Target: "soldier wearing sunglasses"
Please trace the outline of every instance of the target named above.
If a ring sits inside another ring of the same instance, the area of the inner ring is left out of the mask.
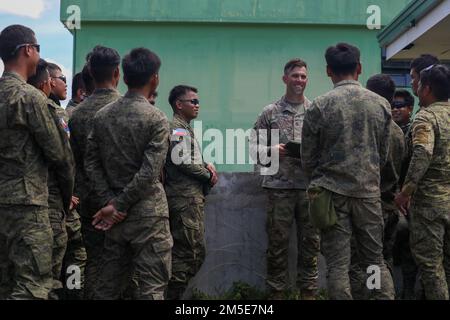
[[[21,25],[13,25],[5,28],[0,34],[0,56],[5,65],[5,71],[0,80],[0,243],[0,299],[47,299],[52,285],[52,254],[53,234],[49,219],[47,178],[49,167],[55,168],[57,185],[61,189],[62,205],[65,210],[69,209],[74,180],[74,173],[70,161],[66,156],[64,140],[47,106],[47,98],[32,86],[25,82],[35,74],[40,57],[38,45],[33,30]]]
[[[67,83],[66,77],[63,75],[62,70],[59,66],[53,63],[48,63],[48,69],[50,74],[51,80],[51,85],[52,89],[50,97],[57,105],[61,105],[60,101],[66,100],[67,96],[67,86],[66,81]]]
[[[408,91],[404,90],[397,90],[394,95],[394,98],[391,107],[393,119],[400,127],[405,135],[409,129],[410,125],[410,120],[411,116],[414,106],[414,98]]]

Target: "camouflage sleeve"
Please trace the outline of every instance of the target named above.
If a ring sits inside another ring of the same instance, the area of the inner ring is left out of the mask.
[[[250,154],[253,160],[259,165],[264,166],[270,166],[271,146],[271,136],[270,125],[267,116],[266,112],[262,111],[264,112],[259,116],[254,125],[254,127],[250,137]]]
[[[183,162],[179,164],[175,164],[178,170],[188,176],[201,181],[205,183],[209,181],[211,179],[211,175],[210,171],[206,168],[205,163],[198,164],[194,163],[186,163],[184,160]],[[179,142],[175,142],[171,141],[169,151],[169,157],[172,153],[172,152]],[[193,149],[192,152],[194,152]]]
[[[59,187],[63,200],[64,205],[64,209],[67,215],[69,212],[69,208],[73,192],[74,184],[74,178],[75,174],[74,169],[74,160],[73,155],[68,136],[61,123],[60,117],[61,115],[56,111],[52,112],[52,115],[59,132],[60,137],[63,142],[63,151],[69,163],[70,171],[70,176],[73,177],[70,188],[67,187],[66,177],[61,175],[60,170],[54,170],[55,176],[59,183]],[[66,171],[61,174],[66,174]]]
[[[95,121],[94,117],[94,126],[92,130],[88,136],[87,146],[84,163],[84,167],[87,175],[89,186],[93,195],[99,207],[107,205],[109,201],[113,199],[115,195],[109,186],[100,156],[100,150],[96,138]]]
[[[28,121],[30,130],[41,149],[44,157],[47,161],[55,170],[58,182],[63,198],[64,209],[68,211],[70,204],[74,183],[74,174],[72,160],[68,146],[67,139],[65,140],[61,135],[57,125],[49,109],[45,100],[36,94],[33,98],[32,108],[28,111]]]
[[[113,201],[117,210],[121,212],[127,212],[129,208],[143,197],[148,194],[148,192],[159,179],[160,173],[164,165],[168,149],[169,129],[169,123],[166,117],[162,117],[159,119],[155,119],[154,124],[152,129],[153,135],[144,152],[143,159],[141,167],[132,180]]]
[[[412,156],[405,180],[402,190],[403,194],[412,195],[415,191],[419,182],[427,171],[433,154],[435,138],[432,122],[427,118],[426,114],[419,113],[416,117],[412,126],[412,143],[413,147],[412,152]]]
[[[82,173],[84,172],[83,154],[82,156],[81,151],[78,141],[76,135],[72,134],[70,136],[70,146],[72,149],[73,157],[75,164],[75,188],[74,193],[79,196],[81,191],[77,189],[82,185],[83,181]],[[69,123],[68,124],[70,132],[74,132],[73,127],[73,123],[72,119],[69,119]]]
[[[322,124],[322,116],[320,110],[317,106],[315,100],[309,109],[307,109],[303,123],[302,134],[301,155],[302,167],[307,177],[310,179],[313,172],[316,167],[320,157],[320,132]]]
[[[391,140],[391,125],[392,117],[389,111],[387,111],[391,109],[389,105],[387,108],[386,106],[386,111],[385,124],[380,137],[379,146],[380,168],[383,168],[386,164],[388,160],[389,156],[389,147]]]

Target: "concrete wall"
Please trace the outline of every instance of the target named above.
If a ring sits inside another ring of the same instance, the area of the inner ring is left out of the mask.
[[[207,254],[204,264],[196,277],[190,285],[207,294],[215,296],[225,293],[237,280],[265,290],[267,237],[265,228],[266,222],[266,212],[267,198],[264,190],[260,187],[261,177],[254,173],[221,173],[219,182],[207,199],[205,217]],[[295,285],[296,271],[296,257],[297,251],[296,246],[295,225],[291,231],[291,239],[289,253],[290,264],[289,269],[291,283]],[[322,258],[320,264],[319,284],[322,288],[326,286],[325,277],[325,265]]]

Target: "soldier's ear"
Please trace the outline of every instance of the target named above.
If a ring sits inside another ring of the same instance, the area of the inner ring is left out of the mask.
[[[326,72],[328,77],[332,77],[333,74],[332,73],[331,69],[327,64],[326,68]]]
[[[362,73],[362,67],[361,63],[358,63],[357,66],[356,71],[358,76],[359,75]]]

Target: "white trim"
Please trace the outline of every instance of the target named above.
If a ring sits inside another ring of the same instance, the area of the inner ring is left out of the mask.
[[[445,0],[431,11],[423,17],[417,22],[416,21],[416,26],[409,29],[401,35],[386,47],[386,58],[387,60],[391,58],[396,54],[402,50],[408,45],[413,42],[445,18],[450,14],[450,0]]]

